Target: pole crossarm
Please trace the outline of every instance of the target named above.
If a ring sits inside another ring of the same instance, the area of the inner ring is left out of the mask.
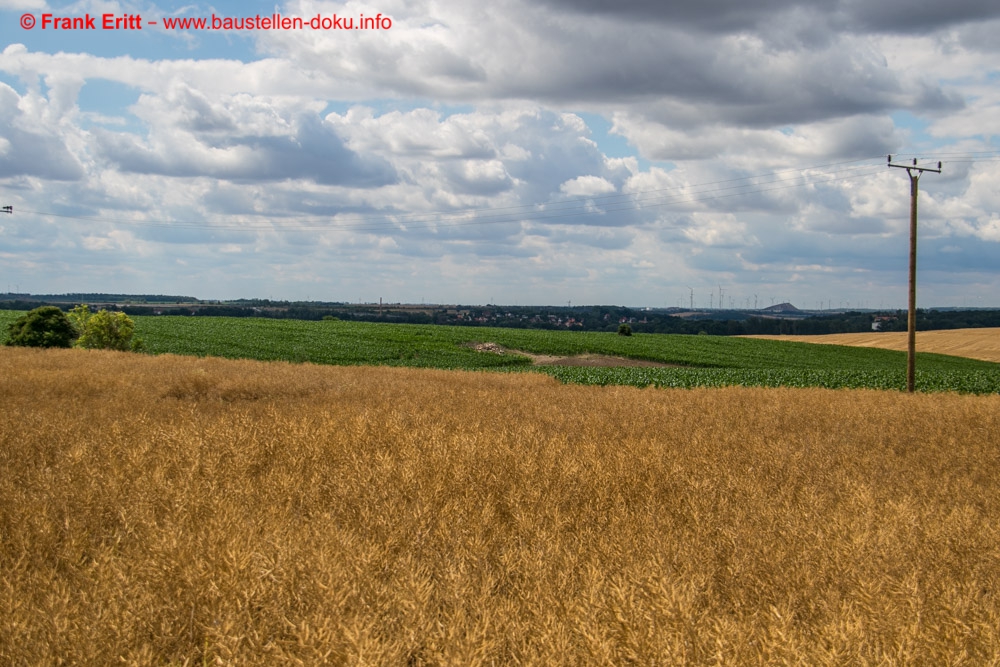
[[[926,171],[938,173],[942,173],[942,162],[939,161],[936,168],[919,166],[917,164],[917,159],[913,160],[912,164],[903,164],[893,163],[891,154],[887,156],[888,158],[888,167],[903,168],[909,171],[924,172]]]
[[[917,159],[913,159],[912,164],[896,164],[892,162],[892,155],[890,154],[887,161],[889,167],[906,169],[911,183],[910,237],[909,260],[908,327],[907,356],[907,391],[911,393],[915,391],[916,315],[916,269],[917,247],[917,207],[919,179],[923,172],[942,173],[942,162],[937,162],[937,168],[918,166]]]
[[[13,212],[13,206],[11,205],[7,205],[0,207],[0,212],[5,213],[12,214]]]

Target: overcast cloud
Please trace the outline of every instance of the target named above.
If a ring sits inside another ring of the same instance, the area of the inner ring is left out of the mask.
[[[16,212],[0,219],[0,290],[176,293],[194,296],[461,303],[606,303],[664,306],[707,302],[720,284],[736,305],[790,301],[803,308],[840,304],[904,307],[910,186],[904,171],[885,167],[885,154],[944,163],[944,173],[921,178],[920,303],[927,305],[1000,306],[1000,62],[997,58],[1000,6],[990,1],[860,0],[667,3],[651,0],[508,0],[476,5],[455,0],[267,3],[100,0],[0,0],[0,202]],[[388,31],[167,31],[163,18],[266,15],[391,17]],[[139,31],[55,31],[40,27],[43,12],[61,16],[137,13],[159,24]],[[30,31],[20,25],[26,12],[39,21]]]

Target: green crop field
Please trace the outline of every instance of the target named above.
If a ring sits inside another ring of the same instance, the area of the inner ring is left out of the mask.
[[[827,369],[672,368],[668,369],[615,367],[609,368],[547,367],[543,370],[564,382],[580,384],[646,386],[677,388],[739,386],[849,388],[900,390],[905,389],[905,368],[887,370]],[[985,394],[1000,393],[1000,372],[996,368],[983,370],[918,370],[916,374],[916,387],[922,391],[955,391],[964,393]]]
[[[310,321],[249,318],[136,316],[137,334],[143,338],[149,352],[344,365],[390,365],[449,369],[532,370],[548,373],[562,381],[587,384],[680,387],[741,385],[748,386],[794,386],[899,389],[905,387],[905,354],[888,350],[741,338],[650,334],[627,337],[607,333],[391,324],[337,321]],[[918,388],[927,391],[956,391],[974,393],[1000,393],[1000,364],[935,354],[918,354]],[[527,356],[476,351],[470,344],[492,342],[509,349],[535,354],[566,356],[588,353],[633,358],[675,365],[668,368],[535,366]],[[0,329],[5,337],[6,326],[21,313],[0,310]]]

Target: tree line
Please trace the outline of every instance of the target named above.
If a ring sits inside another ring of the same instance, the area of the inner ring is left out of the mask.
[[[380,306],[376,304],[351,304],[331,302],[285,302],[265,300],[239,300],[219,303],[202,302],[163,304],[148,302],[122,305],[116,310],[131,316],[171,315],[180,316],[257,317],[308,320],[331,319],[410,324],[432,324],[458,326],[489,326],[511,328],[618,332],[620,324],[628,324],[633,333],[705,334],[726,336],[741,335],[811,335],[871,332],[875,323],[881,331],[905,331],[907,327],[906,311],[852,312],[788,316],[762,315],[757,311],[711,311],[681,317],[672,309],[637,309],[619,306],[439,306]],[[1000,327],[1000,310],[935,310],[919,309],[917,313],[917,330]],[[0,307],[7,307],[19,302],[3,302]]]

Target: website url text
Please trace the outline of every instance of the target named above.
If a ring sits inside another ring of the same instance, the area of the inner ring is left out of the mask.
[[[222,17],[213,14],[209,17],[166,17],[162,19],[163,29],[187,31],[292,30],[390,30],[393,23],[391,17],[382,15],[349,17],[319,14],[311,18],[291,17],[276,13],[268,16]],[[158,26],[158,20],[143,20],[140,14],[116,14],[108,13],[97,16],[89,15],[66,17],[43,12],[40,18],[40,28],[44,30],[76,31],[81,30],[142,30],[144,26]],[[27,13],[21,16],[21,28],[31,30],[39,23],[33,14]]]

